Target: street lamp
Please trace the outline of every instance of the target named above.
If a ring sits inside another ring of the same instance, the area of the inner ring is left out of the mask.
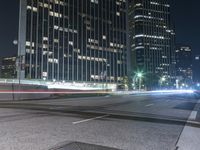
[[[166,80],[165,76],[164,78],[163,76],[161,79],[161,82],[165,82]]]
[[[162,76],[160,79],[160,89],[161,87],[166,80],[165,76]]]
[[[142,77],[142,73],[138,73],[137,75],[140,79]]]
[[[19,41],[18,40],[14,40],[13,43],[15,45],[19,45],[20,49],[19,50],[19,54],[16,60],[17,62],[18,76],[19,85],[19,89],[17,90],[21,90],[21,71],[22,67],[21,69],[22,65],[22,60],[21,49],[21,45]]]
[[[137,76],[139,79],[139,91],[141,91],[141,84],[143,75],[140,71],[139,73],[138,71]]]

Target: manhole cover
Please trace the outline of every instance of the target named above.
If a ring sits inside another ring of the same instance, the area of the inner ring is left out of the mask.
[[[111,148],[102,146],[89,144],[85,143],[77,142],[73,142],[69,143],[65,145],[63,145],[59,147],[52,149],[50,150],[118,150],[120,149]]]

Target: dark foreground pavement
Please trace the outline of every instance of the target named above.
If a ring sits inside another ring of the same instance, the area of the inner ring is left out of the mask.
[[[198,150],[198,144],[200,144],[200,140],[195,141],[200,135],[195,133],[200,133],[200,122],[199,99],[193,94],[152,94],[147,95],[127,95],[87,98],[65,99],[33,101],[23,101],[19,102],[15,101],[9,102],[0,102],[0,149],[5,150],[90,150],[113,150],[117,149],[132,150],[167,150],[184,149],[188,148]]]

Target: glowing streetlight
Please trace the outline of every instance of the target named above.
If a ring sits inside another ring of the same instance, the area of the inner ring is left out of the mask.
[[[163,76],[161,79],[162,82],[165,82],[166,80],[165,76],[164,78]]]
[[[142,76],[142,73],[137,73],[137,77],[140,78],[142,78],[143,74]]]
[[[139,73],[138,71],[137,76],[139,79],[139,91],[141,91],[141,84],[143,75],[140,71]]]
[[[162,87],[163,83],[165,83],[167,79],[166,78],[165,76],[162,76],[159,81],[160,85],[160,89]],[[167,85],[169,84],[167,83],[166,83]]]

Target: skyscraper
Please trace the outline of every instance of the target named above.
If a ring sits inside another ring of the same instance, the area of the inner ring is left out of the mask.
[[[178,79],[184,84],[191,85],[192,83],[192,78],[193,74],[192,69],[192,50],[190,46],[178,45],[176,47],[176,70],[177,74],[176,72],[177,79]]]
[[[170,80],[175,77],[175,47],[174,49],[175,36],[170,17],[170,6],[168,0],[129,0],[129,31],[131,55],[131,61],[132,67],[131,65],[132,70],[142,70],[146,75],[152,74],[152,76],[164,77]]]
[[[200,67],[200,53],[199,55],[195,55],[194,62],[193,71],[194,69],[193,74],[193,78],[194,82],[199,83],[200,83],[200,69],[199,71]]]
[[[21,78],[54,80],[61,81],[69,81],[92,82],[97,83],[101,82],[116,83],[122,83],[123,77],[127,74],[127,70],[126,23],[126,11],[127,5],[125,0],[20,0],[20,11],[19,34],[19,39],[18,54],[21,58],[21,62],[25,67],[20,70],[18,74]]]
[[[5,57],[0,58],[0,77],[3,78],[12,79],[16,78],[16,54],[15,56]]]

